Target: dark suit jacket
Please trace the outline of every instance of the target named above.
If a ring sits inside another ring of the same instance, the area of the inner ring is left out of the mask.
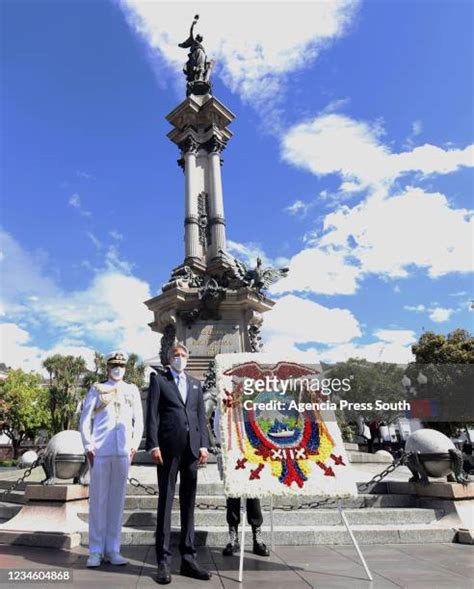
[[[146,432],[146,451],[159,446],[163,456],[176,456],[182,454],[187,445],[188,435],[191,450],[194,456],[199,457],[199,448],[208,448],[208,437],[203,395],[199,381],[187,373],[187,396],[185,404],[169,368],[165,374],[151,374],[147,401]]]

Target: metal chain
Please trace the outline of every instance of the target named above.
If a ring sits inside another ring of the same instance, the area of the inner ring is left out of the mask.
[[[128,480],[131,485],[136,488],[141,488],[149,495],[155,496],[159,493],[152,486],[148,486],[141,483],[138,479],[134,477],[130,477]],[[225,510],[227,506],[223,505],[216,505],[205,503],[196,503],[195,507],[199,509],[216,510]]]
[[[369,481],[358,486],[360,490],[365,491],[375,483],[381,482],[386,476],[395,470],[399,467],[405,464],[413,453],[411,452],[403,452],[400,457],[395,459],[389,466],[380,473],[376,475]]]
[[[25,479],[29,477],[34,469],[42,464],[44,460],[44,452],[41,452],[40,454],[33,464],[25,470],[24,474],[20,477],[8,488],[0,492],[0,501],[4,500],[4,498],[17,488],[23,483]]]
[[[404,465],[412,453],[402,453],[402,455],[398,458],[385,469],[376,475],[369,481],[358,485],[358,489],[363,492],[370,488],[375,483],[379,483],[389,474],[395,470],[400,466]],[[321,500],[298,504],[297,506],[280,506],[277,508],[286,511],[305,509],[314,509],[326,505],[338,503],[339,499],[336,498],[329,497]]]
[[[153,487],[142,484],[137,478],[133,477],[129,477],[128,480],[131,485],[136,488],[140,488],[144,490],[147,494],[152,495],[158,495],[158,493]]]
[[[404,465],[412,453],[402,453],[402,455],[398,458],[384,470],[377,474],[369,481],[358,485],[358,489],[363,492],[374,484],[382,481],[389,474],[395,470],[400,466]],[[308,502],[295,505],[278,506],[278,509],[284,511],[291,511],[305,509],[314,509],[326,505],[335,504],[340,500],[337,498],[328,497],[316,501]],[[128,479],[132,487],[140,488],[150,495],[158,495],[158,493],[153,487],[144,485],[134,477]],[[218,510],[226,510],[226,505],[214,505],[206,503],[196,503],[195,507],[199,509]]]

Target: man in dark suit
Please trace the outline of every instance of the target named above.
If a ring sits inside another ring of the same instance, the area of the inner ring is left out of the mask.
[[[171,515],[177,475],[179,471],[180,477],[179,497],[181,524],[181,534],[179,547],[181,554],[181,575],[203,580],[210,580],[211,574],[197,563],[194,542],[194,514],[198,464],[206,464],[208,457],[208,438],[205,411],[202,390],[199,381],[184,372],[188,356],[188,350],[183,344],[177,343],[170,350],[168,356],[170,367],[164,374],[151,374],[147,403],[146,434],[146,448],[151,454],[153,461],[157,463],[158,485],[159,492],[156,535],[156,551],[158,568],[156,581],[161,584],[171,583],[171,575],[169,565],[170,555]]]

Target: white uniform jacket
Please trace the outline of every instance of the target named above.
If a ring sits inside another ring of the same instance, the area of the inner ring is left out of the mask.
[[[95,450],[96,456],[129,455],[132,449],[137,450],[140,444],[143,432],[143,416],[142,405],[139,391],[136,385],[122,381],[116,382],[109,379],[107,382],[93,385],[85,398],[80,421],[80,429],[85,451]]]

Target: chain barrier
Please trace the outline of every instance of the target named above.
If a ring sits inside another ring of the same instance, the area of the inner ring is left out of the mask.
[[[377,473],[369,482],[358,484],[358,490],[363,492],[367,490],[373,485],[379,483],[391,473],[399,467],[405,464],[412,453],[402,453],[400,457],[395,459],[389,466],[379,473]],[[323,499],[299,504],[300,505],[279,505],[278,509],[284,511],[294,511],[304,509],[314,509],[325,505],[338,504],[339,498],[328,497]],[[137,478],[132,477],[128,479],[130,484],[134,487],[143,489],[148,494],[154,496],[158,495],[157,490],[153,487],[142,484]],[[195,507],[199,509],[216,510],[226,510],[226,506],[204,503],[195,503]]]
[[[18,478],[11,486],[4,490],[0,491],[0,502],[7,496],[19,487],[25,480],[25,479],[29,477],[34,469],[42,464],[44,460],[44,453],[41,453],[32,465],[27,468],[23,474],[23,475]]]
[[[409,457],[413,453],[403,453],[399,458],[395,459],[393,463],[376,475],[370,481],[358,485],[358,489],[363,492],[369,489],[371,486],[380,482],[387,476],[399,467],[405,464]],[[31,474],[34,469],[42,464],[44,460],[43,452],[32,465],[26,469],[22,476],[17,479],[11,486],[0,492],[0,501],[1,501],[20,486]],[[330,497],[319,500],[303,503],[296,505],[286,505],[278,506],[278,510],[289,511],[305,509],[314,509],[325,505],[336,504],[338,500]],[[128,480],[133,487],[142,489],[147,494],[151,496],[157,496],[158,492],[154,487],[142,484],[136,477],[130,477]],[[225,510],[227,506],[200,502],[196,504],[196,508],[200,509],[215,510]]]
[[[369,482],[358,484],[358,491],[365,492],[373,485],[380,482],[391,473],[399,467],[405,464],[409,457],[413,453],[403,453],[400,457],[395,459],[389,466],[379,473],[374,476]],[[284,511],[288,511],[304,509],[314,509],[323,505],[338,504],[339,500],[338,498],[327,497],[327,498],[310,502],[302,503],[296,506],[278,506],[278,508]]]

